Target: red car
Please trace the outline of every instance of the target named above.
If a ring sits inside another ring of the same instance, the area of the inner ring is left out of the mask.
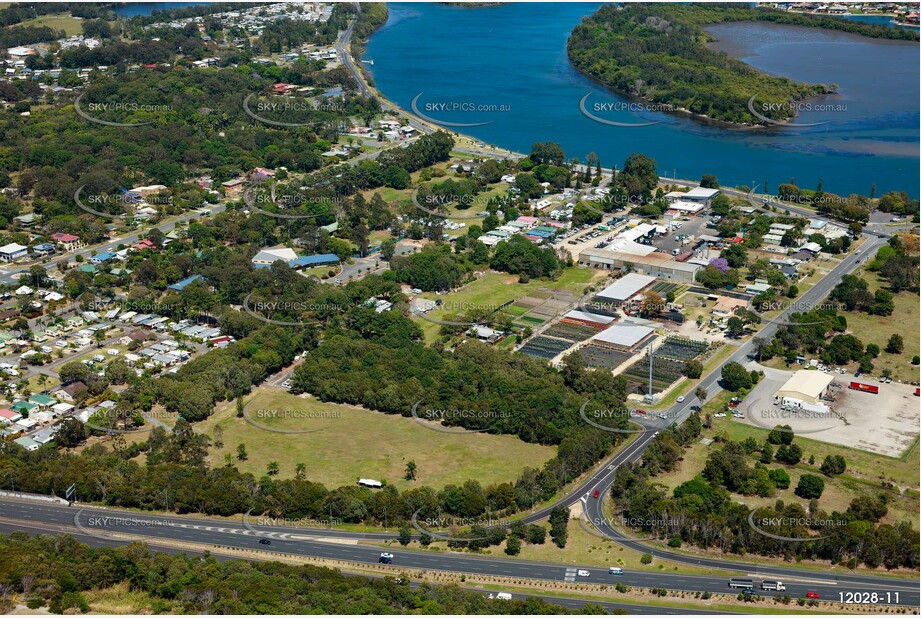
[[[592,497],[596,499],[599,498],[600,494],[600,490],[597,490],[597,489],[593,492]]]
[[[806,593],[807,598],[814,599],[819,599],[820,597],[819,593],[811,591],[810,591]]]
[[[646,415],[648,413],[644,410],[640,409],[636,409],[635,411],[640,414]]]

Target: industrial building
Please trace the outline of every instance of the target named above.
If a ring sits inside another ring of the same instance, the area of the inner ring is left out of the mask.
[[[702,267],[696,264],[673,261],[670,256],[663,253],[655,252],[645,256],[623,253],[604,249],[590,248],[580,252],[578,261],[580,265],[609,270],[620,270],[629,269],[633,272],[683,283],[694,283],[696,272]]]
[[[645,344],[655,336],[652,328],[635,324],[618,323],[612,325],[603,331],[591,337],[592,344],[628,351],[633,351]]]
[[[782,399],[798,400],[804,403],[815,404],[820,403],[829,386],[834,380],[833,376],[820,371],[808,370],[800,370],[795,372],[777,392],[776,397]]]
[[[628,273],[597,294],[596,300],[604,302],[618,303],[622,303],[626,301],[655,282],[655,277],[651,276],[634,273]]]

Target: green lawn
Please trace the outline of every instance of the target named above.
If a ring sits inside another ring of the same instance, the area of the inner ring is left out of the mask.
[[[353,484],[361,477],[377,479],[404,489],[426,485],[437,489],[452,483],[460,484],[474,477],[483,485],[505,481],[513,482],[525,466],[538,468],[555,455],[555,448],[524,443],[516,437],[503,435],[471,434],[459,435],[427,429],[411,418],[389,415],[352,406],[323,403],[314,399],[295,396],[275,387],[261,387],[247,401],[247,414],[262,424],[285,429],[323,429],[312,433],[276,433],[256,427],[237,417],[234,403],[226,405],[206,421],[196,425],[196,431],[213,437],[215,425],[222,428],[224,447],[210,449],[209,459],[212,466],[223,466],[225,453],[230,453],[236,466],[259,477],[265,474],[268,462],[279,462],[279,478],[294,477],[296,463],[306,463],[308,479],[322,483],[329,488]],[[257,416],[259,410],[300,410],[300,418],[266,419]],[[411,459],[417,463],[417,481],[403,481],[406,464]],[[237,444],[246,445],[248,460],[241,462],[236,460]],[[316,418],[318,412],[325,413],[326,417]]]
[[[42,16],[31,20],[23,21],[20,25],[24,27],[38,27],[47,26],[56,30],[64,30],[67,37],[82,33],[82,19],[72,17],[69,13],[61,13]]]
[[[457,311],[457,307],[483,307],[496,308],[507,302],[521,297],[541,288],[570,290],[577,296],[581,295],[583,288],[588,285],[599,271],[576,267],[566,269],[557,280],[532,280],[525,284],[518,283],[518,276],[493,271],[487,272],[484,276],[455,292],[439,296],[433,293],[426,293],[421,296],[432,300],[441,299],[446,309],[437,308],[429,312],[425,317],[444,320],[448,314],[463,313]],[[423,330],[427,343],[438,339],[440,324],[421,318],[415,318]]]

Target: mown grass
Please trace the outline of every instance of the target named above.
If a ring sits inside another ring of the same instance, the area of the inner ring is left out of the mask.
[[[322,429],[313,433],[278,433],[259,428],[236,416],[236,405],[226,404],[207,420],[196,425],[196,431],[213,437],[215,426],[223,431],[223,447],[211,447],[209,457],[211,466],[223,465],[228,452],[235,466],[258,477],[266,473],[269,462],[279,463],[279,478],[293,478],[297,463],[306,463],[306,477],[330,488],[353,484],[361,477],[385,481],[402,489],[426,485],[437,489],[449,484],[461,484],[468,479],[476,479],[483,485],[506,481],[513,482],[525,466],[538,468],[555,455],[555,448],[525,443],[513,436],[480,434],[451,434],[426,428],[411,418],[385,414],[352,406],[324,403],[312,398],[295,396],[276,387],[261,387],[247,401],[247,415],[264,425],[281,429]],[[305,411],[312,417],[290,418],[259,418],[259,410]],[[404,481],[406,465],[411,460],[417,463],[417,480]],[[245,445],[248,457],[245,461],[237,461],[237,447],[240,443]],[[315,418],[321,412],[325,417]]]

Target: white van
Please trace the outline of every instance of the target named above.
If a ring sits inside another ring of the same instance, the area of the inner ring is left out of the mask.
[[[498,592],[500,593],[496,593],[495,597],[496,599],[507,600],[512,600],[512,596],[510,593],[502,592]]]

